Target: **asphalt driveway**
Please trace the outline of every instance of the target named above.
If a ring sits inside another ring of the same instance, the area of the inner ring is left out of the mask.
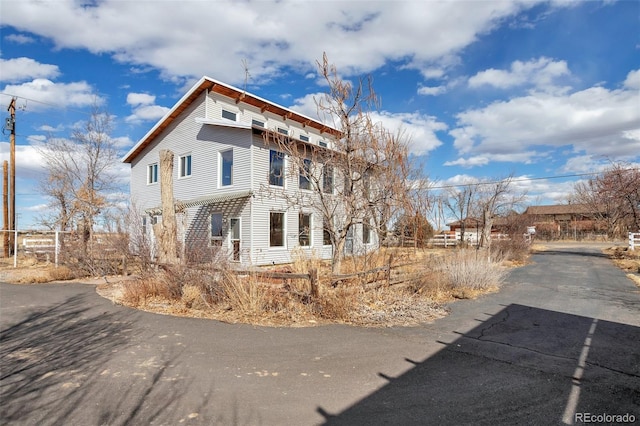
[[[224,324],[215,321],[154,315],[117,306],[97,295],[93,286],[75,284],[23,286],[0,283],[0,420],[3,424],[74,425],[101,425],[262,424],[266,425],[357,424],[578,424],[597,415],[608,422],[633,418],[640,424],[640,290],[600,253],[600,247],[556,246],[533,257],[533,264],[513,271],[501,293],[453,304],[450,316],[430,324],[411,328],[366,329],[343,326],[286,329]]]

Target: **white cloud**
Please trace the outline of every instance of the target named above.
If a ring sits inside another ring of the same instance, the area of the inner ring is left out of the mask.
[[[93,105],[100,105],[104,103],[104,99],[94,94],[91,86],[84,81],[68,83],[55,83],[47,79],[35,79],[35,80],[17,85],[5,85],[3,92],[27,99],[37,99],[39,102],[29,103],[29,109],[32,111],[50,108],[83,107]]]
[[[13,83],[30,80],[36,78],[54,78],[61,74],[60,73],[58,66],[49,64],[42,64],[30,58],[22,57],[5,60],[0,57],[0,68],[2,71],[0,74],[0,81]]]
[[[311,72],[324,51],[345,75],[371,72],[390,60],[405,60],[409,67],[420,69],[426,77],[438,76],[443,65],[454,63],[459,52],[508,18],[543,1],[468,2],[462,9],[456,2],[430,2],[427,8],[420,2],[298,2],[282,1],[241,2],[231,1],[203,2],[162,2],[161,7],[149,7],[149,2],[126,2],[115,0],[88,3],[78,2],[43,2],[35,0],[23,0],[3,9],[3,24],[52,39],[57,48],[85,48],[94,53],[105,53],[135,67],[153,66],[161,70],[167,78],[209,75],[236,84],[243,81],[242,60],[248,64],[251,75],[257,82],[276,74],[283,66]],[[231,48],[223,40],[235,40]]]
[[[624,85],[626,88],[640,90],[640,69],[637,70],[631,71],[630,71],[627,76],[626,81],[625,79]]]
[[[538,89],[547,91],[554,90],[558,88],[553,84],[556,79],[566,76],[571,76],[566,61],[554,61],[546,57],[542,57],[537,59],[526,62],[518,61],[513,62],[509,70],[489,69],[478,73],[470,78],[468,82],[470,87],[475,88],[485,85],[491,86],[502,89],[506,89],[518,86],[531,85]]]
[[[155,104],[156,96],[143,93],[128,93],[126,103],[133,106],[146,105],[150,105]]]
[[[139,123],[145,121],[153,121],[158,120],[164,116],[171,108],[155,105],[156,96],[143,93],[129,93],[127,96],[127,103],[133,107],[133,114],[125,118],[125,121],[129,123]]]
[[[6,36],[5,35],[4,39],[9,42],[12,42],[18,44],[27,44],[34,43],[36,40],[32,37],[21,34],[10,34]]]
[[[432,96],[436,96],[444,93],[447,91],[446,87],[441,85],[442,86],[435,86],[431,87],[423,86],[418,89],[418,94],[423,95]]]
[[[543,146],[556,148],[570,146],[574,152],[620,158],[637,156],[640,151],[640,140],[637,136],[640,128],[640,108],[638,108],[638,94],[636,90],[610,90],[600,87],[594,87],[564,95],[536,92],[523,97],[519,97],[506,101],[497,101],[483,108],[468,110],[457,115],[457,127],[449,131],[460,154],[487,155],[518,154],[529,150],[533,147]]]
[[[48,125],[43,125],[37,128],[37,130],[50,133],[59,132],[63,130],[64,130],[64,126],[61,124],[59,124],[59,125],[55,127]]]

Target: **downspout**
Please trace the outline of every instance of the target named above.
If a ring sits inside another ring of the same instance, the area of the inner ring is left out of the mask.
[[[253,209],[254,176],[254,152],[253,135],[253,131],[251,131],[249,136],[250,138],[250,179],[250,183],[251,195],[249,199],[250,228],[249,237],[249,260],[252,266],[256,263],[254,258],[253,251],[254,220]]]

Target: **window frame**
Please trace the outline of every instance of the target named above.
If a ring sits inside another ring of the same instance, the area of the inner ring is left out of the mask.
[[[307,248],[312,246],[312,231],[311,233],[312,225],[312,215],[313,214],[301,211],[298,214],[298,246]],[[307,222],[306,227],[303,227],[303,220],[306,216]],[[306,244],[303,244],[303,237],[306,236]]]
[[[311,159],[305,158],[302,162],[302,167],[299,168],[298,188],[304,190],[311,190],[311,181],[309,177],[311,173],[311,169],[312,165]]]
[[[156,184],[158,183],[159,175],[159,163],[155,162],[148,165],[147,170],[147,185],[151,185]]]
[[[237,117],[239,115],[235,112],[231,111],[227,109],[222,108],[221,113],[221,117],[224,119],[229,120],[235,122],[237,122]],[[234,118],[229,118],[232,117]]]
[[[286,219],[285,212],[279,211],[269,211],[269,249],[279,249],[286,248],[286,228]],[[273,219],[276,215],[281,218],[280,223],[280,229],[273,229]],[[279,232],[279,239],[274,239],[275,232]],[[275,244],[279,242],[281,244]]]
[[[192,155],[193,154],[190,153],[182,155],[179,158],[179,178],[186,178],[191,176],[192,174]],[[185,166],[189,169],[185,171]],[[186,164],[187,160],[188,158],[188,165]]]
[[[233,175],[234,169],[234,161],[233,148],[221,151],[219,151],[219,188],[225,187],[232,186],[234,181]],[[231,154],[231,167],[229,179],[229,183],[225,185],[225,160],[224,155],[230,152]]]
[[[224,238],[224,217],[223,213],[219,212],[212,212],[209,216],[209,247],[222,247]],[[214,223],[213,220],[214,216],[220,216],[219,225],[219,235],[213,235],[214,227],[213,228]]]
[[[284,188],[285,184],[285,154],[279,151],[270,148],[269,153],[269,173],[268,180],[270,186],[275,186]],[[280,176],[276,175],[274,172],[273,162],[274,158],[279,159],[281,163],[280,168]]]
[[[322,192],[326,194],[333,194],[335,190],[335,175],[333,166],[325,164],[322,170]],[[330,173],[327,172],[330,171]]]
[[[331,246],[332,244],[331,238],[331,234],[329,230],[329,221],[327,218],[323,218],[323,246]]]
[[[265,122],[255,118],[253,118],[252,121],[252,126],[254,126],[262,128],[266,128],[266,124]]]

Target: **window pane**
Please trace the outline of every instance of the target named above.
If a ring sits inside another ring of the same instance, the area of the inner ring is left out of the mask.
[[[180,175],[181,177],[190,176],[191,174],[191,155],[186,155],[188,156],[182,156],[180,159]]]
[[[310,189],[310,182],[309,177],[311,169],[311,160],[306,158],[303,162],[303,166],[300,170],[299,181],[299,189]]]
[[[156,183],[158,180],[158,165],[157,163],[155,164],[149,165],[148,174],[148,183]]]
[[[270,212],[270,247],[280,247],[284,246],[284,213],[276,212]]]
[[[304,135],[300,135],[300,140],[307,142],[309,142],[309,136]]]
[[[221,153],[221,168],[222,172],[221,181],[221,185],[224,186],[232,185],[233,181],[233,151],[229,150]]]
[[[333,193],[333,167],[328,165],[325,165],[323,169],[323,192],[328,193]]]
[[[270,185],[283,186],[284,180],[284,166],[283,162],[284,154],[270,149],[270,160],[269,183]]]
[[[252,125],[255,126],[263,128],[265,127],[265,123],[263,121],[255,120],[257,119],[252,119]]]
[[[331,245],[331,238],[329,230],[330,228],[329,224],[326,218],[323,221],[323,245]]]
[[[215,213],[211,215],[210,227],[211,245],[219,245],[222,239],[223,231],[223,219],[221,213]]]
[[[222,117],[229,120],[236,121],[236,113],[231,112],[223,109],[222,112]]]
[[[299,213],[299,246],[310,246],[310,229],[311,215],[304,213]]]
[[[287,129],[281,128],[280,127],[277,129],[278,133],[285,135],[288,135],[289,133]]]
[[[368,245],[371,241],[371,227],[368,221],[366,219],[363,223],[363,243]]]

